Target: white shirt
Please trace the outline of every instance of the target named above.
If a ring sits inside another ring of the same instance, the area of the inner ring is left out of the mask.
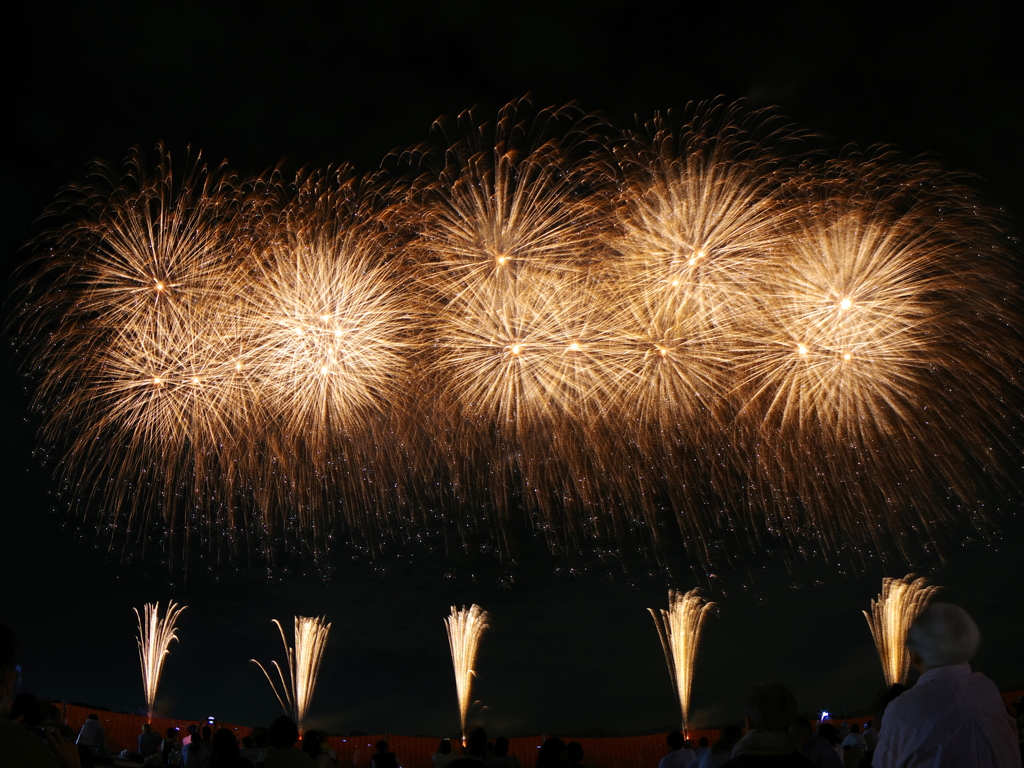
[[[982,674],[972,672],[968,664],[937,667],[925,672],[914,687],[900,695],[885,710],[873,759],[873,768],[1022,768],[1014,720],[1007,714],[997,687]]]
[[[865,740],[861,734],[852,732],[848,735],[847,735],[840,745],[841,749],[848,747],[856,748],[862,750],[866,750]]]

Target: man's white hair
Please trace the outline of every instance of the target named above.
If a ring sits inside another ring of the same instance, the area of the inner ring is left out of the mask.
[[[912,623],[907,636],[907,647],[921,656],[927,668],[966,663],[975,654],[980,642],[980,633],[974,621],[966,611],[958,606],[947,603],[932,603]]]

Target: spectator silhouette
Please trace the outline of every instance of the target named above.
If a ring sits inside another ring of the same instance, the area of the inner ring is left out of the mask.
[[[239,751],[241,755],[255,765],[262,754],[264,749],[257,746],[254,737],[250,735],[242,738]]]
[[[323,751],[322,739],[319,732],[314,730],[308,730],[303,738],[302,745],[302,750],[313,759],[318,768],[331,768],[333,763],[329,755]]]
[[[559,738],[552,737],[544,741],[538,753],[536,764],[536,768],[564,768],[568,765],[568,761],[565,743]]]
[[[88,748],[95,756],[106,757],[106,742],[105,733],[102,725],[99,720],[98,715],[91,713],[87,717],[80,730],[76,743],[80,746]]]
[[[150,723],[142,724],[141,732],[137,740],[137,752],[145,761],[145,759],[158,754],[160,750],[161,738],[158,733],[154,732]]]
[[[519,760],[515,755],[509,754],[509,738],[501,736],[495,739],[493,752],[488,757],[486,764],[494,768],[521,768],[521,764]]]
[[[733,748],[733,758],[723,764],[725,768],[813,768],[813,763],[798,750],[796,741],[788,730],[796,718],[797,705],[793,694],[783,685],[776,683],[756,685],[751,689],[746,702],[746,723],[749,731]]]
[[[20,669],[16,663],[17,644],[14,635],[5,624],[0,623],[0,754],[4,766],[17,766],[21,768],[80,768],[81,760],[78,747],[71,738],[65,736],[60,728],[53,726],[39,726],[36,733],[31,732],[17,722],[3,714],[8,711],[13,701],[19,680]]]
[[[584,751],[581,745],[575,741],[571,741],[566,746],[566,753],[569,765],[578,768],[585,768],[582,762],[584,755]]]
[[[371,759],[371,768],[398,768],[398,763],[396,754],[388,750],[388,741],[382,740],[377,742],[376,747],[377,750]]]
[[[982,674],[972,671],[969,663],[980,643],[980,632],[970,615],[960,607],[946,603],[933,603],[915,618],[908,632],[907,645],[913,665],[921,674],[916,685],[891,702],[885,711],[872,763],[875,768],[915,768],[919,766],[938,768],[970,766],[974,768],[1020,768],[1020,752],[1014,720],[1007,714],[997,687]]]
[[[313,768],[315,764],[311,757],[295,745],[299,738],[299,732],[295,721],[283,714],[275,720],[271,725],[268,732],[269,745],[260,759],[259,764],[260,768]]]
[[[448,763],[448,768],[470,768],[477,766],[486,765],[485,760],[487,756],[487,734],[483,728],[477,727],[470,732],[464,754],[463,756]]]
[[[197,733],[193,732],[191,739],[182,749],[182,765],[186,768],[206,768],[206,762],[209,756],[209,750]]]
[[[849,732],[843,739],[841,744],[842,754],[842,759],[844,768],[859,768],[864,758],[866,750],[866,744],[864,739],[860,732],[860,725],[856,723],[849,724]]]
[[[843,768],[843,764],[834,747],[821,733],[814,734],[809,719],[801,717],[796,719],[789,729],[794,738],[801,753],[811,761],[816,768]],[[831,728],[829,724],[823,724]]]
[[[828,722],[824,722],[819,724],[817,735],[824,739],[833,750],[837,750],[840,742],[840,733],[833,723]]]
[[[166,735],[161,744],[161,755],[164,766],[175,766],[181,764],[182,757],[181,753],[182,749],[182,744],[178,738],[179,730],[177,727],[169,727],[166,731]]]
[[[709,749],[709,741],[707,737],[701,736],[698,742],[698,747],[695,751],[696,759],[694,765],[699,767],[701,761]]]
[[[432,755],[432,761],[434,768],[438,768],[457,759],[457,755],[453,754],[450,740],[442,738],[439,743],[438,748]]]
[[[733,724],[725,727],[720,734],[719,738],[710,749],[702,758],[698,768],[718,768],[731,759],[733,749],[743,735],[742,730],[739,725]]]
[[[872,711],[874,715],[871,725],[872,738],[868,741],[866,732],[865,738],[868,743],[868,750],[861,764],[861,768],[871,768],[878,740],[878,735],[887,706],[909,688],[899,683],[895,683],[889,687],[881,691],[872,702]]]
[[[853,723],[849,725],[849,732],[844,738],[841,746],[844,750],[848,747],[856,747],[862,750],[866,750],[866,745],[864,742],[859,723]]]
[[[670,750],[669,754],[662,758],[659,764],[659,768],[686,768],[695,762],[696,758],[694,751],[688,748],[687,742],[683,734],[678,731],[672,731],[666,735],[666,744]]]
[[[211,743],[208,768],[254,768],[252,763],[247,759],[241,756],[237,740],[234,733],[228,729],[220,728],[213,737]]]

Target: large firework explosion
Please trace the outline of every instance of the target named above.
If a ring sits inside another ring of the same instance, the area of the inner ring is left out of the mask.
[[[554,546],[611,553],[639,545],[665,565],[679,544],[699,563],[764,544],[865,557],[897,551],[908,557],[932,544],[942,526],[961,519],[983,529],[988,501],[1013,486],[1021,353],[1018,287],[1001,223],[960,180],[931,161],[908,161],[881,150],[826,158],[778,117],[717,104],[692,106],[678,120],[663,115],[624,134],[573,107],[536,111],[517,101],[489,122],[472,111],[441,122],[426,144],[390,158],[389,171],[359,179],[349,167],[245,179],[193,159],[178,173],[162,148],[155,168],[134,152],[121,171],[102,165],[84,183],[65,190],[44,218],[16,323],[37,387],[43,443],[61,458],[59,472],[71,503],[108,535],[229,554],[299,546],[319,554],[337,537],[372,548],[439,533],[459,541],[486,539],[507,552],[509,516],[518,516]]]

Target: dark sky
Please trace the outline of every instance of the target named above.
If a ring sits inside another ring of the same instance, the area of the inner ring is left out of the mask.
[[[834,145],[894,143],[911,153],[937,152],[950,167],[974,172],[988,201],[1022,220],[1022,29],[1008,3],[930,3],[926,15],[895,4],[528,2],[517,3],[112,2],[23,4],[6,19],[10,44],[4,45],[6,157],[0,172],[3,274],[8,284],[34,220],[61,185],[81,177],[90,158],[119,160],[132,145],[200,148],[211,161],[225,157],[241,172],[257,172],[286,157],[296,166],[348,161],[370,171],[390,149],[423,140],[434,118],[478,104],[491,110],[530,91],[539,105],[577,100],[623,124],[693,100],[746,98],[752,106],[777,105],[800,126],[830,136]],[[196,568],[169,576],[159,564],[122,562],[73,529],[48,494],[51,483],[31,455],[33,433],[24,382],[5,358],[0,573],[5,593],[0,614],[24,642],[25,687],[37,693],[135,712],[143,703],[135,650],[133,605],[172,598],[189,605],[164,676],[159,709],[175,716],[215,716],[244,724],[266,723],[276,715],[276,703],[250,656],[266,662],[282,655],[271,619],[325,613],[334,623],[313,713],[331,730],[439,734],[456,730],[455,692],[442,620],[451,604],[481,603],[495,618],[479,657],[476,695],[489,709],[481,716],[491,729],[512,734],[579,731],[598,726],[623,731],[669,728],[678,717],[648,606],[664,605],[666,584],[642,569],[625,574],[569,565],[527,541],[510,570],[485,558],[422,552],[378,562],[337,554],[327,581],[299,566],[269,575],[264,568]],[[842,565],[765,556],[714,580],[718,614],[709,621],[693,694],[695,726],[737,720],[744,689],[757,680],[778,679],[792,685],[803,708],[864,709],[883,682],[861,610],[879,589],[880,578],[920,566],[977,617],[985,640],[976,664],[1004,687],[1024,687],[1024,621],[1017,592],[1024,549],[1021,520],[1005,516],[995,521],[990,541],[949,545],[945,562],[875,564],[857,575]]]

